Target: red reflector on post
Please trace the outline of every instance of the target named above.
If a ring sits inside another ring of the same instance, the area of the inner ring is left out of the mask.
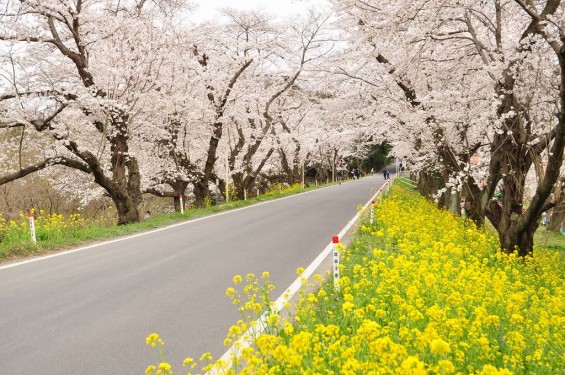
[[[335,244],[339,243],[339,237],[337,236],[333,236],[332,239],[332,243],[337,243]]]

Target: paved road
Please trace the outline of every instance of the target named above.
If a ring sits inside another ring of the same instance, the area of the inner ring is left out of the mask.
[[[143,374],[149,362],[156,362],[156,354],[145,345],[145,337],[152,332],[158,332],[166,341],[166,358],[177,367],[185,356],[198,357],[208,350],[217,359],[227,349],[222,345],[227,329],[239,318],[239,314],[224,293],[235,274],[270,272],[272,282],[278,287],[273,293],[273,300],[296,278],[295,269],[300,266],[306,267],[345,224],[355,215],[357,204],[364,204],[383,182],[382,174],[356,181],[172,227],[151,233],[9,268],[0,268],[0,373],[10,375],[113,374]]]

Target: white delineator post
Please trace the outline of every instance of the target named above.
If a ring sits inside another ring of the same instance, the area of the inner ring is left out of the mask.
[[[370,223],[371,225],[374,224],[374,208],[375,202],[373,199],[371,203],[370,216]]]
[[[34,217],[33,212],[29,212],[28,216],[30,229],[32,243],[36,244],[36,235],[35,228]]]
[[[180,207],[181,215],[184,215],[184,211],[183,196],[181,193],[179,196],[180,203]]]
[[[304,189],[305,187],[305,167],[304,163],[305,163],[303,160],[302,165],[302,175],[301,188]]]
[[[339,290],[339,281],[340,275],[339,264],[340,260],[339,256],[339,252],[337,247],[339,242],[339,238],[338,236],[334,236],[332,237],[333,249],[333,268],[334,288],[337,290],[335,291]]]

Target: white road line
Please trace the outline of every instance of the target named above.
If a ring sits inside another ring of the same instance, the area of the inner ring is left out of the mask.
[[[60,252],[53,254],[25,260],[0,266],[0,270],[11,268],[56,257],[62,256],[87,250],[98,247],[147,235],[163,231],[180,226],[187,225],[197,222],[214,218],[220,216],[229,214],[243,210],[288,199],[338,186],[340,185],[334,185],[325,187],[280,198],[278,198],[262,202],[239,208],[233,209],[196,219],[188,220],[184,222],[168,225],[164,227],[143,232],[119,238],[81,247],[74,249]]]
[[[324,260],[332,251],[334,245],[331,241],[304,271],[302,275],[298,276],[288,288],[277,299],[274,303],[274,311],[280,312],[284,307],[300,289],[302,285],[302,278],[309,279]],[[253,338],[263,332],[267,318],[266,314],[262,314],[258,320],[252,323],[250,328],[246,332],[242,334],[241,338],[232,345],[219,359],[230,366],[230,359],[232,355],[238,356],[242,349],[250,346]],[[382,193],[387,185],[386,182],[378,190],[338,234],[340,241],[356,222],[362,214],[377,196]],[[216,375],[223,374],[216,369],[212,369],[205,374],[208,375]],[[393,181],[389,179],[389,184]],[[246,337],[252,338],[246,340]]]

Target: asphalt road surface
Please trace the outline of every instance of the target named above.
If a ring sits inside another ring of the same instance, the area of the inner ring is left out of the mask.
[[[226,213],[70,253],[21,264],[0,266],[0,373],[7,375],[143,374],[148,364],[158,362],[155,350],[146,346],[144,337],[155,331],[165,340],[165,357],[178,371],[185,356],[198,357],[205,352],[210,352],[217,359],[228,349],[222,345],[228,328],[241,317],[225,294],[235,274],[271,272],[271,282],[277,286],[272,296],[274,301],[296,277],[296,268],[308,266],[327,244],[356,213],[357,205],[365,203],[383,183],[383,176],[379,175]]]

